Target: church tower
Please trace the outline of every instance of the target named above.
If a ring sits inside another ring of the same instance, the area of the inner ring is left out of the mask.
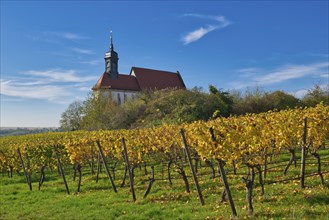
[[[114,51],[112,35],[112,30],[110,33],[110,50],[106,53],[104,58],[105,60],[105,72],[109,74],[111,79],[117,79],[118,77],[118,54]]]

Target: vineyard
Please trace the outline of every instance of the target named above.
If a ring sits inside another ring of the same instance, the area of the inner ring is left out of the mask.
[[[227,202],[232,216],[238,216],[235,203],[236,199],[231,191],[231,175],[240,178],[246,192],[246,212],[250,215],[254,213],[253,189],[259,186],[261,196],[267,193],[264,186],[283,181],[297,181],[301,189],[306,187],[305,180],[311,176],[318,178],[320,183],[326,187],[329,170],[329,154],[326,145],[329,139],[329,107],[320,104],[312,108],[300,108],[291,110],[277,111],[224,118],[178,125],[164,125],[157,127],[127,130],[103,131],[83,131],[37,134],[14,137],[5,137],[0,139],[0,169],[10,177],[17,171],[26,182],[32,191],[33,174],[38,174],[38,188],[41,189],[48,176],[45,170],[58,173],[61,178],[67,194],[72,194],[72,188],[66,177],[70,172],[77,181],[77,192],[84,191],[81,187],[82,177],[98,182],[102,174],[106,173],[109,185],[115,193],[120,193],[120,187],[128,186],[132,201],[137,201],[143,199],[136,196],[136,187],[141,190],[138,180],[142,180],[147,183],[142,195],[144,199],[151,195],[154,188],[154,184],[161,181],[170,186],[178,182],[183,184],[186,193],[196,193],[200,206],[207,204],[208,191],[204,190],[205,178],[212,182],[215,178],[220,178],[219,186],[222,194],[217,197],[222,202]],[[291,169],[295,169],[298,164],[299,172],[287,177]],[[315,167],[311,174],[307,175],[307,167]],[[281,174],[273,175],[274,170],[280,170]],[[306,162],[306,158],[313,158],[312,163]],[[192,179],[195,191],[191,191]]]

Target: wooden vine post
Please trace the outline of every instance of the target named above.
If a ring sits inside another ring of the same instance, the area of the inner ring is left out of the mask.
[[[13,167],[11,166],[9,166],[8,175],[8,177],[12,178],[13,176],[12,177],[13,171]]]
[[[171,178],[170,169],[172,162],[173,162],[171,158],[170,158],[168,163],[167,166],[168,179],[170,186],[172,186],[172,182]]]
[[[266,179],[267,171],[267,167],[268,163],[267,158],[268,158],[267,151],[268,153],[268,148],[265,148],[264,157],[264,176],[263,174],[264,180]]]
[[[152,173],[152,177],[150,178],[149,179],[149,185],[145,193],[144,194],[143,198],[146,198],[150,191],[153,183],[154,183],[155,180],[154,175],[154,166],[151,166]]]
[[[122,183],[121,182],[121,186],[122,188],[125,184],[127,173],[127,165],[125,165],[125,169]],[[123,157],[125,157],[124,154]]]
[[[63,181],[65,185],[67,194],[70,194],[69,190],[65,176],[62,166],[59,156],[57,152],[57,147],[58,146],[54,145],[54,151],[58,164],[59,169],[62,175]]]
[[[246,197],[248,204],[248,213],[250,216],[253,212],[252,197],[252,192],[255,176],[255,174],[254,167],[247,164],[248,168],[248,173],[246,178],[242,177],[243,181],[245,184],[247,189],[247,193]]]
[[[296,160],[295,149],[288,149],[288,150],[290,154],[291,155],[288,163],[284,171],[284,175],[286,175],[289,168],[294,161],[295,168],[296,166],[296,162],[297,162]]]
[[[46,167],[46,165],[43,165],[40,169],[40,176],[39,181],[38,190],[40,190],[43,183],[45,179],[45,172],[44,171]]]
[[[117,193],[117,190],[111,175],[108,168],[105,158],[104,154],[102,150],[102,148],[100,144],[99,140],[96,140],[96,141],[100,155],[102,159],[107,175],[111,183],[113,189],[115,193],[116,191]]]
[[[80,192],[80,190],[82,175],[81,169],[82,167],[80,163],[79,163],[76,168],[79,174],[79,178],[78,183],[77,192]]]
[[[218,167],[221,175],[220,175],[223,182],[226,194],[229,200],[229,202],[233,216],[237,216],[237,214],[232,196],[230,191],[228,182],[227,181],[226,174],[224,168],[224,161],[217,159],[218,163]],[[211,136],[212,140],[215,144],[216,142],[216,138],[214,134],[214,132],[212,128],[209,129]]]
[[[95,146],[91,145],[91,174],[94,175],[95,174],[94,169],[94,147]]]
[[[198,194],[198,195],[201,205],[204,205],[204,201],[203,196],[201,190],[199,186],[198,180],[196,175],[190,154],[189,147],[188,147],[184,132],[184,131],[182,128],[180,131],[183,141],[183,143],[185,150],[188,161],[192,174],[193,178]]]
[[[29,187],[30,191],[32,191],[32,186],[31,181],[27,172],[25,168],[24,162],[19,148],[17,148],[17,150],[20,160],[20,162],[22,166],[26,179],[27,183]]]
[[[320,177],[321,183],[322,185],[326,184],[324,182],[323,174],[321,172],[321,164],[320,155],[318,153],[314,152],[312,153],[313,157],[317,160],[317,170]]]
[[[264,195],[264,182],[262,176],[261,164],[260,166],[259,164],[255,166],[258,172],[259,178],[259,183],[261,186],[261,195]]]
[[[213,161],[207,160],[205,162],[206,166],[207,165],[211,168],[212,174],[211,178],[214,179],[216,175],[215,176],[215,171],[214,166],[212,162]]]
[[[302,144],[301,159],[301,163],[300,180],[300,186],[302,189],[305,188],[305,169],[306,151],[307,133],[307,118],[304,118],[304,123],[303,140]]]
[[[136,201],[136,198],[134,189],[134,185],[133,174],[130,168],[128,154],[127,155],[127,150],[125,142],[125,140],[126,139],[122,138],[122,142],[123,148],[124,157],[126,165],[127,170],[129,175],[130,181],[130,189],[132,194],[133,200],[134,201]]]
[[[97,164],[96,179],[96,183],[98,183],[100,170],[101,168],[101,163],[100,165],[101,162],[100,157],[101,157],[100,153],[98,153]]]
[[[26,151],[24,155],[25,157],[25,166],[28,177],[29,182],[31,186],[31,190],[32,188],[32,183],[31,176],[32,172],[31,174],[30,163],[29,156]]]

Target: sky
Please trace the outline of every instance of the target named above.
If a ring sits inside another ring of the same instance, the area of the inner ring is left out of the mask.
[[[282,90],[300,97],[315,85],[328,86],[329,82],[328,9],[328,1],[137,1],[1,1],[1,97],[1,127],[58,127],[61,115],[72,101],[85,99],[105,69],[104,56],[110,45],[110,33],[112,29],[114,48],[119,56],[119,72],[128,75],[132,66],[175,72],[179,71],[188,88],[203,87],[206,92],[210,84],[224,90],[233,90],[244,91],[248,88],[260,88],[266,91]]]

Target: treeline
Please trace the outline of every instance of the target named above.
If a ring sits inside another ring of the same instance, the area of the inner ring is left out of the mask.
[[[16,136],[30,134],[42,133],[49,132],[57,132],[61,130],[58,128],[23,128],[17,127],[19,128],[1,128],[0,131],[0,137],[9,136]]]
[[[207,120],[221,116],[226,117],[232,115],[242,115],[248,113],[256,113],[265,112],[271,110],[280,110],[298,107],[313,106],[321,102],[327,105],[329,104],[329,91],[317,86],[307,92],[302,100],[282,91],[266,92],[257,88],[253,90],[248,90],[243,94],[236,91],[223,91],[211,85],[209,85],[209,92],[205,92],[200,88],[194,88],[190,90],[174,90],[144,91],[135,99],[129,100],[122,105],[118,105],[111,99],[109,94],[98,95],[96,99],[91,93],[84,101],[76,101],[70,104],[66,111],[62,113],[60,124],[62,130],[77,130],[124,129],[148,127],[163,124],[177,124],[199,120]]]

